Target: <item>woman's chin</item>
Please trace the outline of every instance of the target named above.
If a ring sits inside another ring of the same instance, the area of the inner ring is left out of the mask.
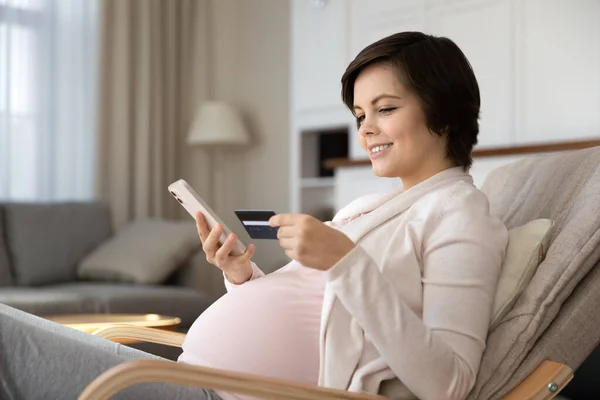
[[[372,163],[372,170],[375,176],[385,178],[397,177],[397,175],[393,174],[389,169],[384,166],[386,165],[377,165],[377,163]]]

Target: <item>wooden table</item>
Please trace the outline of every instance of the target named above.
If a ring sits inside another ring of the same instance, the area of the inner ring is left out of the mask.
[[[62,315],[54,315],[44,316],[44,318],[84,332],[91,333],[98,329],[117,324],[123,324],[154,328],[166,330],[174,330],[181,322],[180,318],[155,314],[66,314]],[[117,341],[120,343],[132,343],[136,341],[125,339]]]

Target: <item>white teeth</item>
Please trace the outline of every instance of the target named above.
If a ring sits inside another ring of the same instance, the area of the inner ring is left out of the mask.
[[[393,144],[388,144],[384,145],[376,146],[371,149],[371,153],[375,153],[383,150],[391,146]]]

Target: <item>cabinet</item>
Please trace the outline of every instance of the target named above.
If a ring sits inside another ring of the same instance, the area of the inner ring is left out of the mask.
[[[309,113],[313,111],[321,113],[323,109],[341,108],[340,93],[340,80],[347,63],[347,0],[324,0],[320,2],[307,0],[293,0],[292,23],[293,27],[292,38],[292,65],[293,83],[292,87],[293,107],[295,111]]]
[[[600,130],[600,34],[600,0],[378,0],[350,0],[350,53],[353,57],[365,46],[387,35],[404,30],[416,30],[450,38],[458,44],[471,63],[479,83],[481,95],[480,135],[478,147],[483,148],[582,139],[597,138]]]
[[[426,28],[426,9],[424,0],[350,0],[350,37],[348,38],[350,42],[350,61],[364,48],[370,44],[380,39],[395,33],[403,31],[424,31]]]
[[[480,132],[478,136],[478,147],[489,147],[506,145],[515,141],[515,137],[513,105],[514,87],[512,83],[514,75],[513,70],[515,59],[513,52],[514,40],[511,31],[512,25],[511,0],[494,0],[492,1],[456,1],[432,4],[428,8],[429,23],[428,31],[434,35],[450,37],[465,54],[473,69],[479,85],[481,102],[480,125]]]
[[[518,15],[520,16],[518,42],[519,47],[518,80],[518,143],[532,143],[600,137],[600,0],[556,0],[552,1],[540,0],[524,0],[518,3]]]

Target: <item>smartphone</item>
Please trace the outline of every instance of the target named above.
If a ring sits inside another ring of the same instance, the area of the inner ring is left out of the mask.
[[[171,194],[188,212],[195,220],[196,212],[201,212],[206,220],[209,229],[212,230],[218,223],[223,228],[223,232],[218,242],[222,245],[226,239],[232,232],[222,221],[212,209],[208,205],[185,180],[181,179],[169,185],[168,189]],[[246,247],[238,238],[236,244],[231,253],[232,255],[237,256],[244,254]]]

